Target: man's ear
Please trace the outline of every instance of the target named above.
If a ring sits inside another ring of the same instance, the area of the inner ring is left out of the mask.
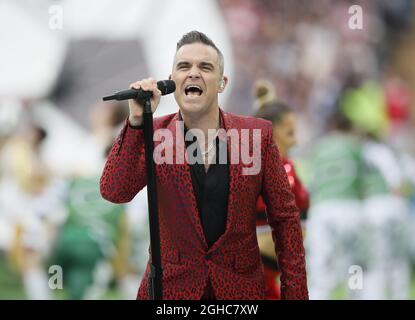
[[[220,81],[219,88],[218,92],[221,93],[225,90],[226,87],[228,82],[228,78],[227,76],[223,76],[222,80]]]

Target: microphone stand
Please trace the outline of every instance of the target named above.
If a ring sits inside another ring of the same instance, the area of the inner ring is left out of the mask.
[[[150,237],[151,259],[149,285],[149,295],[152,300],[162,300],[162,282],[163,272],[161,263],[160,242],[159,219],[158,215],[157,196],[155,169],[155,164],[153,158],[154,146],[153,133],[153,114],[151,108],[150,98],[149,97],[142,100],[144,102],[143,119],[144,130],[145,152],[146,169],[147,179],[147,192],[149,215]]]

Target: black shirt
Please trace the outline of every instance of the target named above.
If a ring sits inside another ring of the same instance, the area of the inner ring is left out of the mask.
[[[206,173],[201,152],[199,146],[195,150],[194,156],[199,160],[193,164],[189,164],[192,180],[192,184],[197,204],[199,215],[206,240],[209,248],[213,245],[226,230],[227,213],[229,190],[229,181],[230,181],[226,142],[220,140],[217,136],[215,145],[216,151],[216,161],[210,165]],[[193,140],[185,141],[187,147],[194,143],[198,144],[196,136],[193,135]],[[227,160],[225,164],[220,163],[219,158],[220,154],[224,154],[223,158]],[[129,127],[136,129],[143,129],[145,125],[133,126],[129,123]],[[188,130],[184,125],[185,137]]]
[[[227,158],[225,164],[219,163],[219,155],[222,151],[227,153],[227,147],[225,142],[216,137],[215,139],[216,157],[216,162],[210,164],[207,173],[205,170],[205,166],[203,162],[203,157],[198,146],[195,150],[193,156],[197,158],[197,162],[193,164],[189,164],[192,178],[192,184],[197,203],[199,215],[207,243],[210,248],[225,231],[226,227],[229,187],[229,168]],[[194,143],[198,144],[196,136],[193,135],[193,141],[185,141],[186,147]],[[188,130],[185,126],[185,137]]]

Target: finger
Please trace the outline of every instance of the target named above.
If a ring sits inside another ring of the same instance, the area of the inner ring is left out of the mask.
[[[130,86],[130,89],[134,88],[135,89],[140,89],[141,87],[141,81],[136,81],[138,82],[135,82],[131,84],[130,84],[129,88]]]
[[[144,90],[153,92],[153,94],[156,94],[156,90],[158,90],[157,84],[152,82],[149,82],[144,89],[144,86],[143,88]]]
[[[145,91],[152,91],[153,87],[153,86],[150,80],[149,79],[145,79],[142,81],[141,88]]]
[[[160,90],[156,87],[157,88],[155,88],[152,90],[154,98],[155,97],[160,97],[162,94]]]

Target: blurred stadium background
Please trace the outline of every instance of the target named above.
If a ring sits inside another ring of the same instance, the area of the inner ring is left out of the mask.
[[[330,133],[329,121],[338,108],[353,124],[352,135],[359,137],[357,147],[363,155],[372,149],[370,160],[380,161],[376,183],[384,183],[383,191],[399,200],[399,207],[393,207],[392,217],[374,219],[363,209],[357,213],[363,220],[353,226],[358,235],[359,258],[347,261],[363,268],[363,288],[368,273],[380,287],[374,290],[381,296],[353,294],[350,283],[351,271],[332,268],[337,273],[325,290],[332,299],[363,298],[367,297],[415,299],[414,265],[415,259],[415,153],[414,133],[415,51],[415,6],[411,0],[386,1],[306,0],[116,0],[1,0],[0,5],[0,272],[0,299],[134,299],[147,258],[148,238],[146,191],[140,192],[131,204],[123,206],[113,205],[101,199],[98,184],[106,153],[128,112],[125,103],[100,103],[102,96],[127,87],[129,83],[144,77],[167,78],[171,69],[176,41],[187,31],[200,30],[212,38],[225,54],[225,73],[230,77],[230,85],[221,97],[221,107],[227,111],[249,115],[257,110],[252,86],[257,79],[267,79],[274,85],[278,99],[294,107],[298,122],[298,144],[291,154],[301,177],[311,192],[311,206],[318,201],[318,163],[314,158],[315,150]],[[362,7],[362,29],[351,29],[349,22],[354,13],[348,11],[353,4]],[[172,96],[163,98],[155,116],[178,111]],[[347,254],[347,240],[337,239],[333,243],[328,235],[322,248],[339,241],[342,245],[332,258],[336,260]],[[61,265],[63,272],[62,289],[55,277],[54,265]],[[356,192],[363,208],[367,207],[367,195]],[[366,149],[368,140],[375,143],[378,148]],[[305,236],[312,239],[315,229],[310,228]],[[352,170],[346,174],[359,177],[359,173]],[[364,237],[378,233],[381,239]],[[379,282],[384,282],[390,286],[382,288]]]

